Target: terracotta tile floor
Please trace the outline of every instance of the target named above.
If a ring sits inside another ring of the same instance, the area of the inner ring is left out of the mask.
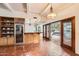
[[[68,56],[72,54],[72,55],[74,54],[69,51],[70,50],[64,49],[50,41],[41,41],[40,44],[34,44],[24,45],[14,46],[0,47],[0,56]],[[66,51],[65,52],[65,50],[66,50]],[[69,52],[70,52],[70,53],[69,54]]]

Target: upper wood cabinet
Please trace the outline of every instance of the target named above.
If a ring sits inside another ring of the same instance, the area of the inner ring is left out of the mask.
[[[18,24],[24,24],[25,20],[24,18],[14,18],[15,24],[17,23]]]

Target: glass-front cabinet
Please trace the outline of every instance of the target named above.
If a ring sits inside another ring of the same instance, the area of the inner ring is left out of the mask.
[[[15,27],[16,27],[15,30],[16,42],[17,43],[23,43],[23,34],[24,36],[23,29],[23,25],[21,24],[16,24]]]

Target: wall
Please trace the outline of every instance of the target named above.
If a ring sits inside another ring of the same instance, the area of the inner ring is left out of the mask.
[[[12,12],[6,9],[4,9],[0,8],[0,16],[4,16],[11,17],[15,17],[26,18],[26,14],[22,12],[16,11]]]
[[[33,14],[27,13],[27,16],[25,20],[25,32],[36,32],[36,26],[34,25],[38,24],[38,23],[41,19],[41,18],[39,14]],[[37,19],[35,19],[32,17],[37,17]],[[32,25],[29,25],[30,22]]]
[[[12,17],[16,17],[25,18],[25,32],[35,32],[36,29],[34,25],[36,25],[34,23],[36,22],[34,21],[38,21],[36,23],[39,22],[43,17],[43,19],[46,18],[42,16],[42,17],[38,14],[27,14],[22,12],[16,11],[12,12],[6,9],[4,9],[0,8],[0,16]],[[28,23],[29,23],[29,19],[31,19],[32,24],[33,23],[30,27]],[[32,17],[38,17],[37,20],[32,19],[34,18]]]
[[[56,21],[61,20],[62,20],[62,19],[70,17],[75,16],[75,50],[78,55],[79,53],[79,4],[76,4],[72,6],[68,8],[67,8],[61,12],[58,13],[56,18],[52,20],[45,22],[48,23]]]
[[[25,33],[30,32],[36,32],[36,28],[35,28],[34,24],[29,25],[27,22],[25,25]]]

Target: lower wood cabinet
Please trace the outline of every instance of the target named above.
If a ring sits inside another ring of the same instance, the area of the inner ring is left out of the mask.
[[[15,41],[14,43],[14,37],[8,37],[10,38],[2,37],[0,39],[0,46],[3,46],[14,45]]]
[[[39,42],[40,38],[40,35],[38,34],[39,35],[35,34],[33,35],[34,37],[34,41],[32,42],[36,43],[39,43],[40,41]]]
[[[2,46],[4,42],[4,41],[1,37],[0,39],[0,46]]]
[[[25,39],[24,37],[25,44],[33,43],[33,35],[31,34],[26,34],[24,35]]]
[[[26,33],[25,32],[24,37],[25,44],[35,43],[39,43],[40,41],[40,34],[38,33]]]
[[[1,37],[3,38],[0,38],[0,46],[4,46],[7,45],[7,39],[5,37]]]
[[[14,45],[15,41],[14,42],[14,37],[10,37],[9,39],[8,37],[8,45]]]

